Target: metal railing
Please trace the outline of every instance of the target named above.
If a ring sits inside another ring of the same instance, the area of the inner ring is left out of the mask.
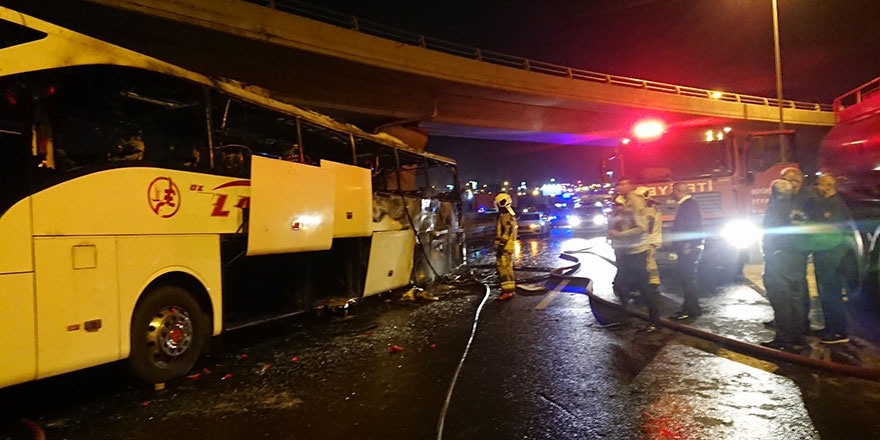
[[[880,90],[880,76],[835,99],[833,103],[833,108],[835,112],[859,103],[868,97]]]
[[[448,54],[493,64],[520,69],[565,78],[647,90],[662,93],[714,100],[778,107],[779,100],[771,98],[683,86],[589,71],[495,52],[446,41],[398,29],[296,0],[245,0],[245,1],[362,33]],[[785,108],[819,111],[833,111],[833,105],[799,101],[783,100],[781,105]]]

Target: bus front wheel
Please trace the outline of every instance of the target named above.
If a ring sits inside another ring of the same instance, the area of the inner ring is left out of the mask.
[[[208,318],[202,311],[195,299],[183,288],[172,285],[163,285],[152,290],[136,307],[133,315],[130,333],[131,348],[128,365],[136,377],[150,383],[164,382],[184,375],[195,365],[208,336]]]

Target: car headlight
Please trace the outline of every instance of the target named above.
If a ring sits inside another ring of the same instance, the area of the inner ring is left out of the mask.
[[[572,215],[568,217],[569,224],[574,227],[576,227],[580,225],[582,221],[581,221],[580,217],[576,216],[577,215]]]
[[[607,219],[604,215],[598,214],[594,216],[592,220],[594,225],[599,226],[607,224]]]
[[[532,229],[536,229],[539,228],[539,225],[535,223],[532,223],[528,226]]]
[[[724,225],[720,232],[720,236],[730,245],[738,249],[745,249],[758,241],[761,237],[762,232],[760,228],[750,221],[742,219],[733,220]]]

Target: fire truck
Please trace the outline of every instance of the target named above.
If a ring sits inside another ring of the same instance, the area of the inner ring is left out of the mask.
[[[880,210],[880,77],[869,82],[837,98],[833,104],[836,121],[835,125],[823,140],[819,148],[818,163],[820,171],[830,173],[838,178],[838,190],[852,211],[855,220],[850,226],[855,238],[852,255],[856,270],[850,281],[851,287],[859,287],[861,291],[875,293],[861,297],[877,302],[880,244],[877,239],[880,234],[880,220],[877,215]]]
[[[701,210],[706,237],[698,278],[704,287],[713,288],[733,280],[741,273],[743,265],[751,254],[754,259],[761,234],[760,225],[769,200],[769,185],[787,167],[798,167],[797,163],[787,158],[783,146],[787,143],[791,151],[794,144],[794,131],[759,131],[737,130],[729,126],[671,127],[657,120],[646,120],[635,125],[630,136],[622,139],[614,154],[603,162],[603,175],[632,178],[638,186],[647,187],[652,198],[658,201],[665,227],[671,226],[678,205],[672,196],[672,185],[678,181],[688,185]],[[658,254],[658,262],[669,261],[673,256],[665,250],[671,247],[665,244]]]

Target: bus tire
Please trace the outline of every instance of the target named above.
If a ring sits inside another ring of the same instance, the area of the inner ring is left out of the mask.
[[[138,303],[133,314],[130,331],[131,348],[128,363],[130,369],[137,378],[149,383],[159,383],[182,376],[192,369],[205,345],[209,334],[208,327],[209,320],[190,293],[182,287],[171,285],[162,285],[153,289]]]

